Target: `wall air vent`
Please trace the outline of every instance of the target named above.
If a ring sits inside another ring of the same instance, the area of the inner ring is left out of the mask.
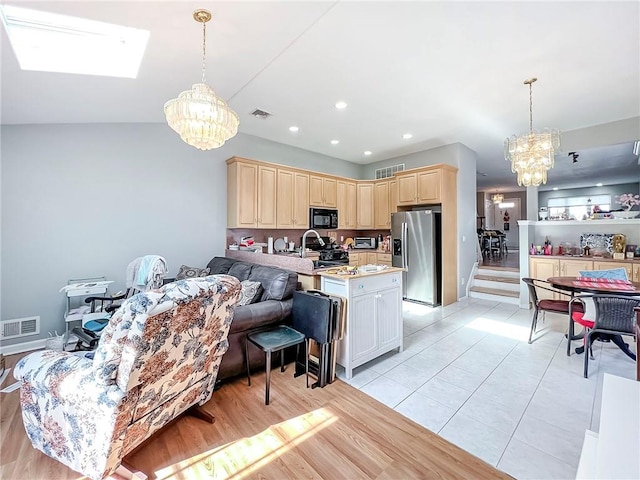
[[[380,179],[392,177],[394,173],[406,170],[405,169],[405,164],[400,164],[381,168],[375,170],[375,179]]]
[[[271,114],[265,111],[258,109],[256,109],[250,114],[257,118],[264,119],[265,119],[272,115]]]
[[[5,339],[21,337],[31,335],[35,335],[40,333],[40,316],[34,316],[32,317],[27,317],[18,319],[14,319],[0,322],[0,338]]]

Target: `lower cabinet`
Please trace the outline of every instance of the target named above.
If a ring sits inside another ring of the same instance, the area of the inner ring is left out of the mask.
[[[343,277],[329,274],[322,274],[321,290],[326,293],[341,296],[347,298],[347,326],[345,337],[339,342],[337,362],[345,368],[346,379],[351,379],[353,369],[393,349],[403,350],[402,321],[402,273],[399,269],[392,272]]]

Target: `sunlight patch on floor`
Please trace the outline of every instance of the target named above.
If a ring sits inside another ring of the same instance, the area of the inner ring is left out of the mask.
[[[169,478],[214,480],[229,479],[241,479],[253,474],[254,472],[312,436],[337,421],[338,417],[325,408],[321,408],[272,426],[254,436],[240,439],[169,466],[155,472],[156,478],[160,480]]]
[[[465,325],[465,327],[484,332],[520,341],[527,342],[530,328],[480,317]]]

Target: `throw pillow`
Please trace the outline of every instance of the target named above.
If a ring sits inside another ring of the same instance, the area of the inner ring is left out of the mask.
[[[254,303],[259,299],[262,293],[262,286],[261,282],[247,280],[241,281],[241,296],[238,305],[246,305]]]
[[[207,268],[202,269],[185,265],[181,265],[180,269],[175,278],[177,280],[193,278],[203,277],[208,275],[210,270]]]

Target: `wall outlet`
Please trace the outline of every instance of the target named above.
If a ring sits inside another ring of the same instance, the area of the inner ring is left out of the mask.
[[[461,285],[465,285],[465,279],[463,276],[461,279]]]

